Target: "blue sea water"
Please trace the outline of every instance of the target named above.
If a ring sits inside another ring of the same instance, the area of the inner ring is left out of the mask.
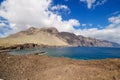
[[[57,57],[65,57],[74,59],[91,60],[99,59],[114,58],[120,58],[120,48],[107,48],[103,47],[105,48],[97,47],[66,47],[60,48],[60,47],[58,48],[38,48],[30,49],[15,51],[10,52],[10,54],[30,54],[41,51],[45,51],[46,53],[46,55]]]

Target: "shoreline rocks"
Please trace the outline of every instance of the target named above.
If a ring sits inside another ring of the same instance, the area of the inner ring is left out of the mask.
[[[24,44],[18,44],[11,46],[8,47],[0,46],[0,53],[3,52],[8,52],[12,50],[21,50],[26,49],[39,48],[50,48],[63,47],[69,47],[67,46],[52,46],[44,45],[40,45],[32,43],[28,43]]]
[[[44,48],[48,46],[44,45],[40,45],[32,43],[28,43],[24,44],[17,44],[12,46],[6,47],[2,47],[1,45],[0,51],[3,51],[3,53],[6,49],[6,51],[9,50],[7,51],[13,50],[17,50],[28,49],[37,48],[41,47],[39,48]]]

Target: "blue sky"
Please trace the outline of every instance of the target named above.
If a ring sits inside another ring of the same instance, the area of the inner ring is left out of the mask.
[[[65,19],[74,18],[78,20],[82,23],[86,23],[84,24],[88,23],[93,24],[93,27],[99,27],[96,25],[100,25],[104,27],[109,24],[108,22],[108,18],[113,15],[118,15],[113,13],[118,12],[120,13],[120,0],[116,0],[112,1],[114,0],[109,0],[104,3],[104,4],[100,6],[95,6],[97,7],[89,9],[88,10],[87,5],[84,4],[86,3],[83,3],[78,0],[67,0],[69,1],[61,0],[54,0],[54,4],[62,4],[66,5],[70,8],[71,12],[69,15],[63,15],[66,17],[64,17]],[[96,0],[99,1],[101,0]],[[89,29],[89,26],[88,27]]]
[[[115,42],[120,43],[120,0],[29,0],[29,2],[25,0],[19,0],[21,1],[15,0],[6,0],[3,4],[3,0],[0,0],[0,5],[1,3],[0,10],[0,37],[4,37],[22,30],[24,30],[32,26],[40,28],[44,26],[45,27],[55,27],[60,31],[65,31],[74,33],[78,35],[83,35],[89,37],[97,38],[98,39],[107,40]]]

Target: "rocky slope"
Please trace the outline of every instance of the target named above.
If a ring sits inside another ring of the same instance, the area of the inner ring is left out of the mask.
[[[56,46],[82,46],[97,47],[118,47],[119,45],[120,44],[110,42],[108,41],[104,41],[91,38],[82,36],[80,34],[79,36],[72,33],[66,32],[59,32],[56,28],[50,27],[52,28],[41,28],[39,29],[37,28],[32,27],[24,31],[19,32],[15,34],[14,34],[2,39],[0,39],[0,46],[12,46],[18,44],[34,43],[35,44],[41,45]]]
[[[35,54],[29,55],[11,55],[4,53],[0,53],[0,79],[7,80],[120,80],[120,59],[115,59],[97,60],[86,61],[82,60],[73,60],[69,59],[61,58],[50,57],[45,55],[33,55]]]
[[[47,32],[41,29],[33,28],[31,28],[25,31],[22,31],[18,33],[14,34],[2,39],[0,39],[0,46],[12,46],[18,44],[35,43],[34,44],[42,45],[57,46],[66,46],[70,45],[68,44],[54,35],[49,32],[50,31]]]

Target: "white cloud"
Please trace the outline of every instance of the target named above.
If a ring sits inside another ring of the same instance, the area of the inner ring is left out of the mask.
[[[9,27],[7,26],[9,25],[4,25],[6,26],[0,26],[0,37],[4,37],[10,34],[11,32]]]
[[[106,1],[107,3],[107,0],[99,0],[101,1],[97,1],[96,4],[93,5],[93,9],[94,8],[97,6],[103,5]]]
[[[52,2],[51,0],[18,0],[6,0],[1,4],[0,9],[0,15],[5,18],[10,22],[10,28],[12,28],[13,32],[17,32],[17,31],[26,29],[30,27],[31,26],[35,26],[40,28],[41,27],[55,27],[60,31],[62,31],[73,32],[77,34],[91,37],[106,40],[108,40],[120,43],[120,15],[113,17],[112,17],[108,19],[110,23],[105,29],[102,29],[100,30],[96,28],[85,29],[81,30],[76,30],[72,27],[75,26],[80,26],[80,25],[79,21],[75,19],[63,20],[62,16],[60,14],[56,14],[48,9],[53,7]],[[89,8],[91,8],[90,6],[93,6],[94,1],[93,0],[92,5],[89,4]],[[60,7],[65,9],[69,8],[68,7],[64,5],[64,6],[65,7]],[[6,31],[8,32],[4,33],[7,34],[7,35],[11,33],[11,32]],[[7,30],[3,29],[1,29],[5,31]],[[83,1],[87,1],[85,0],[80,0]],[[59,6],[63,6],[63,5],[59,5]],[[59,7],[55,8],[58,9],[58,8]],[[1,33],[0,36],[2,36]]]
[[[110,23],[111,21],[111,24],[106,28],[115,28],[120,27],[120,15],[116,16],[115,16],[108,18],[110,19],[108,19]]]
[[[120,15],[116,16],[114,16],[109,18],[108,20],[112,23],[118,25],[116,24],[120,24]]]
[[[117,11],[111,14],[112,15],[116,15],[120,14],[120,11]]]
[[[55,12],[55,14],[66,13],[70,14],[71,11],[70,10],[68,7],[69,6],[63,5],[59,5],[59,4],[55,6],[53,6],[50,8],[52,12]]]
[[[2,27],[6,26],[5,22],[7,21],[3,20],[0,19],[0,27]]]
[[[112,17],[108,19],[110,21],[108,22],[112,22],[107,26],[106,27],[106,28],[99,30],[101,29],[93,28],[80,30],[76,30],[75,33],[79,35],[81,34],[82,35],[89,37],[91,37],[103,40],[107,40],[115,42],[120,43],[120,15],[117,16],[113,17]]]
[[[78,33],[79,34],[89,37],[95,38],[103,40],[107,40],[115,42],[120,43],[120,28],[110,29],[104,29],[100,30],[96,28],[93,28],[89,29],[79,30]]]
[[[81,0],[79,1],[87,3],[87,6],[90,10],[92,8],[93,2],[94,4],[96,0]]]
[[[0,23],[0,27],[6,26],[6,24],[2,22]]]
[[[78,26],[80,25],[79,21],[75,19],[63,20],[61,15],[55,13],[50,10],[51,8],[52,10],[52,8],[57,10],[62,9],[70,9],[65,5],[59,5],[53,6],[52,1],[53,0],[28,0],[30,1],[26,0],[6,0],[1,4],[0,9],[0,15],[5,18],[9,20],[10,24],[15,24],[10,27],[15,31],[12,32],[18,32],[16,31],[27,29],[29,24],[29,26],[35,26],[40,28],[41,27],[56,27],[58,30],[63,31],[71,31],[73,30],[73,26]]]
[[[88,28],[93,26],[93,24],[91,23],[85,23],[87,24],[84,23],[80,25],[83,27],[88,27]]]
[[[94,25],[90,23],[89,26],[92,27]]]
[[[103,26],[98,24],[97,27],[103,29],[105,27]]]
[[[87,26],[87,24],[82,24],[83,27]]]
[[[87,24],[84,23],[82,24],[81,25],[81,26],[86,27],[92,27],[94,25],[91,23],[85,23]]]
[[[65,5],[58,5],[51,7],[52,10],[56,10],[63,9],[70,9]]]
[[[107,0],[97,0],[99,1],[95,0],[79,0],[82,2],[86,3],[88,8],[88,9],[95,8],[97,6],[103,5]]]

